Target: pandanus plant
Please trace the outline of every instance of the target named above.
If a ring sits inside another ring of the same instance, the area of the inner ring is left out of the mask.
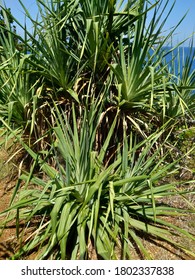
[[[185,197],[186,191],[179,192],[174,182],[167,183],[166,177],[178,169],[174,166],[179,164],[179,159],[175,162],[171,162],[168,156],[172,150],[163,149],[169,145],[169,137],[177,118],[183,116],[191,110],[180,83],[175,80],[164,57],[167,51],[163,47],[170,38],[178,25],[165,36],[162,36],[163,28],[175,4],[167,11],[168,1],[156,1],[136,0],[132,1],[96,0],[76,1],[66,0],[36,1],[39,12],[37,19],[33,19],[28,11],[20,0],[26,15],[31,21],[34,28],[32,33],[15,20],[24,30],[25,37],[18,37],[24,47],[19,50],[13,46],[13,53],[2,54],[3,60],[1,67],[4,79],[1,83],[3,90],[13,89],[3,103],[8,109],[10,100],[17,107],[19,94],[14,94],[13,90],[17,89],[16,84],[21,83],[20,91],[25,99],[30,94],[23,108],[28,108],[30,115],[27,126],[21,126],[23,122],[16,122],[13,113],[9,114],[8,110],[1,114],[1,122],[11,133],[31,158],[30,170],[23,170],[16,186],[8,209],[2,215],[8,214],[7,222],[16,217],[16,225],[17,235],[22,245],[13,258],[20,258],[38,249],[37,258],[48,259],[89,259],[93,257],[107,259],[131,259],[131,247],[136,247],[143,258],[151,259],[152,256],[145,246],[141,236],[160,239],[182,250],[190,256],[195,257],[191,249],[181,244],[176,244],[172,238],[174,234],[182,235],[194,241],[195,236],[167,221],[164,217],[176,216],[194,210],[172,207],[164,203],[164,198],[176,194]],[[16,133],[15,128],[28,127],[30,122],[30,136],[36,132],[36,138],[30,146],[21,136]],[[178,96],[178,106],[183,114],[170,114],[167,109],[172,101],[171,97]],[[26,222],[27,229],[36,224],[36,229],[25,239],[20,231],[20,221]],[[193,76],[186,78],[189,61],[183,77],[186,93],[194,87]],[[10,60],[17,57],[17,62],[12,70]],[[5,71],[15,71],[12,79]],[[45,140],[47,145],[38,145],[38,151],[35,146]],[[10,38],[14,35],[9,30]]]

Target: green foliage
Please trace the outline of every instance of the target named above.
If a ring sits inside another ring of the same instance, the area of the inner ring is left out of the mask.
[[[24,181],[25,185],[19,193],[19,197],[14,193],[10,207],[6,212],[10,211],[14,216],[17,209],[17,219],[28,222],[34,220],[39,222],[36,230],[29,238],[16,256],[20,257],[34,249],[40,251],[38,258],[44,259],[50,257],[57,259],[88,259],[90,254],[90,246],[92,246],[97,256],[104,259],[131,259],[131,243],[135,242],[144,258],[151,259],[151,255],[145,248],[140,237],[143,232],[146,236],[157,237],[178,247],[193,257],[195,255],[181,244],[175,244],[171,239],[171,229],[194,240],[194,237],[187,232],[163,220],[163,216],[179,215],[179,213],[186,213],[186,209],[176,209],[160,202],[161,198],[179,193],[174,183],[158,183],[171,170],[176,163],[164,164],[164,159],[160,155],[160,148],[155,148],[155,144],[162,133],[162,129],[154,133],[145,141],[138,143],[132,134],[127,137],[125,127],[123,133],[123,148],[118,147],[113,163],[105,166],[106,155],[109,149],[109,144],[117,123],[114,119],[100,152],[96,150],[98,128],[102,113],[100,104],[94,103],[89,110],[80,108],[79,126],[76,120],[75,108],[72,104],[72,127],[70,126],[71,120],[61,111],[57,107],[54,116],[56,124],[53,129],[53,136],[56,140],[52,144],[51,151],[46,153],[44,161],[39,155],[33,152],[23,143],[34,159],[34,163],[39,164],[46,177],[42,179],[34,173],[33,166],[30,172],[22,174],[16,188],[20,188],[20,182]],[[55,167],[51,167],[47,161],[51,153],[55,156],[56,162]],[[37,188],[29,188],[29,184],[40,186]],[[120,255],[117,255],[117,248],[120,248]],[[137,149],[142,150],[137,157]]]
[[[13,136],[30,160],[29,169],[23,169],[20,162],[20,173],[9,207],[2,215],[8,215],[6,223],[16,217],[16,228],[21,247],[13,258],[20,258],[36,249],[39,253],[38,258],[47,259],[89,259],[93,250],[97,258],[110,259],[131,259],[131,247],[136,246],[144,258],[151,259],[151,255],[144,246],[141,236],[163,240],[179,248],[194,258],[194,253],[184,246],[173,241],[172,234],[178,234],[194,240],[194,235],[165,221],[164,216],[177,216],[195,210],[175,208],[162,203],[162,198],[181,194],[181,198],[186,192],[179,192],[174,182],[165,183],[165,179],[178,167],[180,160],[170,161],[170,155],[175,148],[175,142],[170,143],[172,134],[181,119],[190,122],[194,119],[194,78],[195,72],[192,68],[193,46],[190,56],[182,63],[183,71],[180,76],[166,61],[165,57],[170,50],[162,49],[170,39],[180,22],[164,37],[163,28],[175,4],[167,11],[168,1],[156,1],[152,4],[147,0],[131,1],[94,1],[90,0],[82,1],[48,1],[38,0],[39,17],[33,19],[21,0],[20,2],[28,19],[32,22],[33,29],[32,33],[14,17],[14,21],[25,31],[23,37],[13,33],[8,23],[4,28],[8,35],[1,40],[0,59],[0,119],[3,128]],[[35,222],[37,228],[25,241],[20,230],[20,221],[26,222],[27,229]],[[21,49],[15,43],[15,35],[21,43]],[[179,44],[171,49],[171,53],[177,50]],[[174,55],[172,61],[174,67]],[[148,24],[149,15],[151,19]]]
[[[9,37],[9,31],[16,33],[16,27],[17,26],[13,25],[14,21],[13,17],[11,13],[11,9],[10,8],[6,9],[2,8],[0,11],[0,45],[1,45],[3,40],[3,42],[7,39],[4,39]],[[15,41],[15,45],[17,42],[16,37],[14,37]],[[8,27],[8,31],[7,29]]]

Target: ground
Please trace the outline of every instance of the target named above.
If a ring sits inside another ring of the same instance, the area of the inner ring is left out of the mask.
[[[6,259],[13,255],[17,244],[16,231],[14,224],[4,229],[2,234],[0,237],[0,259]],[[1,200],[0,207],[0,212],[4,211],[8,206],[9,208],[9,204],[11,197],[11,193],[12,193],[11,189],[12,189],[10,185],[8,184],[7,188],[6,185],[7,185],[6,181],[1,181],[0,186],[0,202]],[[0,218],[0,223],[2,220],[2,218]]]

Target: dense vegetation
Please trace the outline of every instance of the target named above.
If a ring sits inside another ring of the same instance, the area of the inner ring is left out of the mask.
[[[170,49],[166,48],[179,23],[169,33],[165,33],[163,28],[175,5],[168,9],[168,1],[133,0],[129,1],[101,0],[75,0],[51,1],[37,0],[39,15],[35,21],[21,2],[26,15],[32,21],[33,33],[15,19],[13,20],[25,31],[23,36],[15,35],[9,20],[9,10],[2,9],[6,25],[1,28],[0,45],[0,110],[1,130],[6,143],[11,140],[15,146],[15,152],[13,156],[17,157],[19,169],[18,181],[14,189],[10,207],[1,215],[7,215],[6,223],[15,218],[17,232],[21,245],[13,258],[22,258],[35,250],[39,252],[37,258],[48,259],[89,259],[92,252],[99,258],[108,259],[131,259],[131,247],[136,247],[144,258],[151,259],[152,257],[142,242],[142,236],[163,240],[179,248],[193,258],[195,255],[190,249],[173,241],[172,234],[180,234],[190,239],[195,240],[193,235],[163,218],[190,212],[193,216],[193,209],[176,208],[163,202],[164,198],[178,194],[183,198],[190,188],[184,188],[193,182],[182,182],[182,191],[178,187],[178,182],[166,179],[180,170],[180,165],[185,155],[180,147],[182,134],[194,120],[195,96],[192,92],[195,88],[195,71],[192,67],[194,56],[193,41],[191,45],[191,54],[183,60],[182,73],[177,74],[174,65],[177,58],[173,56],[172,66],[166,62],[166,54],[177,49],[178,45]],[[32,227],[32,233],[24,240],[25,231]],[[16,46],[16,37],[21,47]]]

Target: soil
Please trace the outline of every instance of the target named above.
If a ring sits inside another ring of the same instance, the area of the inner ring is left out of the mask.
[[[6,210],[9,206],[12,194],[13,186],[14,188],[15,183],[13,179],[13,169],[10,165],[5,163],[9,159],[9,155],[7,151],[1,148],[0,153],[0,213]],[[0,259],[6,259],[13,255],[14,253],[17,241],[16,240],[16,231],[14,223],[10,224],[4,228],[0,227]],[[5,218],[1,216],[0,217],[0,226]]]
[[[3,230],[1,228],[0,231],[2,230],[2,232],[0,236],[0,259],[4,259],[4,260],[11,257],[14,253],[17,245],[17,241],[15,224],[13,221],[12,223],[6,226]],[[7,180],[1,180],[0,185],[0,212],[1,212],[8,208],[11,198],[12,193],[13,185],[12,183],[8,183]],[[0,217],[0,224],[3,220],[2,216]]]

